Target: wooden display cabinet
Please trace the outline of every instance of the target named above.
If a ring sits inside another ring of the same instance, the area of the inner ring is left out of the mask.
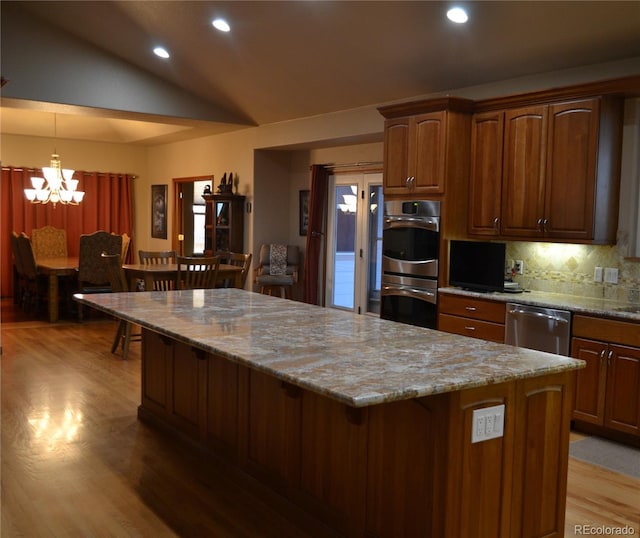
[[[220,253],[236,252],[240,253],[244,252],[243,242],[244,234],[244,196],[229,194],[202,195],[206,202],[205,223],[205,256],[210,256]]]

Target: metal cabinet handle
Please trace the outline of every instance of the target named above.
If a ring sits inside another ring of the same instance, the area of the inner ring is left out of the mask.
[[[611,360],[613,356],[613,352],[614,351],[610,350],[607,357],[607,366],[610,366],[611,364]]]
[[[464,326],[465,330],[471,331],[475,331],[476,329],[476,327],[470,326]]]
[[[495,217],[493,221],[494,227],[495,230],[499,230],[499,217]]]
[[[537,220],[537,224],[540,231],[544,231],[543,224],[543,220],[544,219],[540,218]]]
[[[412,189],[415,178],[414,176],[409,176],[408,178],[407,176],[405,183],[408,188]]]
[[[468,306],[467,307],[466,305],[465,310],[473,312],[474,312],[478,309],[476,307]]]

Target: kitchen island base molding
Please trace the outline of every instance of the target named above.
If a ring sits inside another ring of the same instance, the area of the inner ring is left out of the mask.
[[[418,398],[356,408],[281,380],[273,376],[176,341],[149,330],[143,330],[141,419],[163,426],[230,461],[344,535],[370,538],[392,536],[470,536],[495,537],[563,536],[570,422],[576,372],[569,371]],[[471,444],[473,410],[505,404],[504,437]]]

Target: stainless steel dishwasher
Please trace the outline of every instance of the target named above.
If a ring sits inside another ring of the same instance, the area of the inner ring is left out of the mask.
[[[571,312],[562,310],[512,303],[507,303],[506,314],[505,343],[517,346],[568,356],[570,348]]]

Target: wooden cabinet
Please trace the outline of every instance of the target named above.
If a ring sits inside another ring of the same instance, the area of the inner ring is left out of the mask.
[[[505,335],[505,303],[501,302],[456,295],[441,293],[439,299],[438,329],[446,332],[483,339],[500,343],[504,343]]]
[[[469,208],[468,225],[470,234],[481,236],[500,236],[500,226],[502,186],[503,132],[504,128],[504,112],[499,111],[476,114],[472,118],[471,131],[472,135],[469,197],[470,201]]]
[[[243,242],[244,234],[244,196],[229,194],[203,195],[206,203],[205,222],[205,255],[209,256],[219,253],[235,252],[240,253],[244,252]]]
[[[565,240],[600,243],[614,242],[617,224],[622,118],[622,101],[614,98],[595,98],[527,106],[477,113],[472,120],[472,144],[468,233],[477,236],[500,236],[508,238],[539,240]]]
[[[238,443],[238,407],[239,365],[154,332],[144,329],[142,344],[142,407],[163,420],[177,430],[194,439],[204,439],[207,444],[226,454],[235,453]]]
[[[443,194],[448,188],[447,184],[456,179],[451,179],[451,169],[459,166],[460,161],[468,163],[468,126],[472,102],[462,99],[444,98],[413,103],[386,106],[378,109],[385,118],[384,147],[384,172],[383,185],[385,195],[416,195]]]
[[[405,193],[409,192],[417,194],[443,193],[445,189],[445,155],[446,111],[441,111],[405,118],[385,121],[384,188],[386,193]]]
[[[572,344],[572,356],[586,361],[586,368],[578,371],[573,418],[578,421],[634,436],[640,436],[640,346],[640,328],[637,324],[621,321],[600,319],[587,316],[575,315]]]

